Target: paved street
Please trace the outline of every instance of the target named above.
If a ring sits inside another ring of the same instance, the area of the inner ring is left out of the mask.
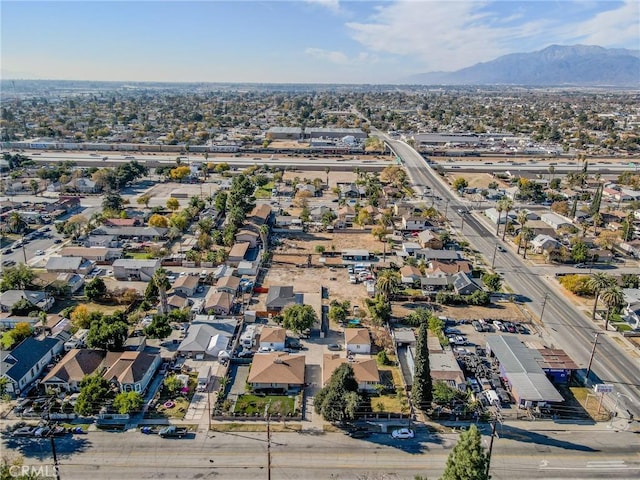
[[[61,479],[80,479],[201,478],[212,476],[227,479],[267,479],[267,442],[265,433],[199,433],[183,440],[165,439],[132,431],[124,433],[91,432],[87,435],[56,439]],[[621,479],[639,478],[640,472],[640,438],[637,433],[608,430],[605,425],[588,426],[562,425],[545,422],[535,423],[516,422],[497,429],[498,437],[494,442],[491,475],[496,480],[603,477]],[[403,441],[394,440],[387,434],[376,434],[365,440],[356,440],[339,433],[273,433],[272,438],[272,479],[342,479],[367,478],[412,479],[417,473],[435,479],[441,474],[450,451],[457,441],[458,434],[429,434],[424,430],[419,432],[416,440]],[[9,447],[23,453],[26,464],[51,464],[50,442],[45,439],[3,439],[3,449]],[[485,435],[483,441],[488,447],[489,438]],[[488,426],[483,426],[483,433],[488,434]],[[538,430],[524,430],[533,427]]]
[[[578,365],[586,370],[593,345],[594,333],[600,331],[593,322],[573,306],[562,293],[557,291],[548,284],[543,276],[537,274],[507,247],[505,252],[498,252],[495,258],[495,266],[514,293],[522,295],[528,299],[527,306],[539,318],[544,304],[543,321],[550,339],[555,347],[564,349]],[[414,185],[429,185],[437,196],[441,197],[447,217],[455,228],[462,228],[462,233],[490,262],[495,252],[496,242],[500,242],[494,233],[470,214],[459,214],[458,210],[467,210],[467,203],[458,197],[444,184],[442,179],[431,169],[417,152],[407,145],[387,138],[388,143],[402,159]],[[596,383],[612,383],[615,387],[615,391],[621,394],[620,407],[633,413],[637,419],[640,415],[640,361],[635,357],[631,357],[624,353],[615,341],[604,335],[600,335],[592,366],[592,380]],[[461,215],[465,217],[463,227]]]

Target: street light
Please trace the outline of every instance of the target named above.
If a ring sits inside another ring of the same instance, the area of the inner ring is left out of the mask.
[[[548,292],[545,292],[540,317],[540,321],[542,324],[544,312],[547,302],[548,296],[549,295]]]
[[[624,397],[631,401],[633,404],[633,399],[629,396],[625,394],[618,392],[616,394],[616,400],[611,417],[610,423],[608,427],[608,428],[612,428],[613,420],[613,419],[617,417],[617,410],[620,399],[620,397]],[[633,420],[633,417],[630,413],[630,420]]]
[[[498,245],[498,243],[496,243],[494,249],[491,266],[492,270],[494,268],[496,256]]]
[[[591,371],[592,362],[594,357],[597,345],[598,337],[600,333],[601,332],[595,332],[595,337],[592,351],[590,357],[587,369],[585,380],[585,385],[587,384]]]

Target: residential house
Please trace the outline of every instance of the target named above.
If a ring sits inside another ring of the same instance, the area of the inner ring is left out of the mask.
[[[486,210],[485,209],[484,214],[491,222],[496,223],[505,224],[506,220],[504,213],[500,212],[496,209],[496,208],[492,207]]]
[[[626,306],[623,313],[625,320],[630,324],[632,328],[636,330],[640,329],[640,289],[623,288],[624,300]]]
[[[454,354],[451,350],[443,350],[440,352],[429,352],[429,363],[432,381],[442,381],[451,387],[456,389],[462,392],[466,392],[467,388],[466,380],[463,372]]]
[[[229,253],[228,257],[225,263],[230,266],[234,266],[237,267],[238,263],[244,260],[250,246],[250,242],[240,242],[234,244],[231,249]]]
[[[337,218],[334,224],[337,228],[346,228],[347,225],[352,223],[356,219],[356,214],[355,210],[352,206],[348,205],[344,205],[338,209],[337,214]]]
[[[79,257],[98,263],[105,263],[122,257],[122,248],[93,247],[65,247],[60,252],[61,257]]]
[[[48,258],[45,268],[47,272],[56,273],[75,273],[83,275],[86,275],[94,269],[95,265],[94,261],[86,260],[82,257],[59,257],[53,256]]]
[[[366,262],[371,261],[374,257],[368,250],[360,249],[351,249],[349,250],[344,250],[341,255],[343,262]]]
[[[25,323],[29,324],[32,329],[35,329],[42,321],[39,315],[26,314],[26,316],[22,315],[14,315],[4,312],[6,313],[0,313],[0,328],[4,328],[9,329],[13,328],[19,323]]]
[[[248,216],[247,221],[259,227],[264,224],[269,224],[271,219],[272,211],[271,207],[267,204],[263,203],[255,206]]]
[[[442,275],[444,276],[429,276],[421,277],[421,289],[424,294],[427,294],[435,291],[439,291],[448,287],[451,283],[451,277]]]
[[[468,295],[478,290],[481,290],[480,286],[474,282],[472,278],[467,274],[463,272],[460,272],[453,275],[452,282],[455,292],[460,295]]]
[[[177,278],[173,284],[172,289],[173,293],[180,293],[188,297],[193,296],[196,292],[199,283],[199,279],[197,276],[189,275],[184,275]]]
[[[323,361],[322,376],[323,386],[327,385],[334,371],[344,363],[349,363],[352,367],[355,379],[358,384],[358,390],[362,392],[371,392],[375,391],[380,382],[379,372],[375,358],[359,358],[351,361],[334,353],[327,353],[323,355]]]
[[[215,319],[207,315],[196,315],[184,338],[177,349],[179,353],[193,358],[196,360],[204,360],[214,358],[218,358],[219,353],[227,350],[238,324],[237,319]]]
[[[240,284],[240,278],[235,276],[227,276],[219,279],[216,283],[216,290],[219,292],[224,292],[230,294],[235,297],[238,291]]]
[[[270,286],[269,289],[266,301],[266,309],[269,311],[278,312],[284,309],[287,305],[299,303],[293,290],[293,286]]]
[[[422,274],[419,268],[414,266],[409,265],[405,265],[400,269],[401,283],[406,284],[412,285],[416,282],[420,281]]]
[[[366,354],[371,354],[371,340],[368,328],[347,328],[344,330],[346,349],[346,351],[351,353]]]
[[[119,259],[114,261],[113,266],[113,275],[118,280],[130,280],[147,281],[151,280],[154,274],[161,266],[161,259]]]
[[[137,218],[109,218],[104,220],[104,225],[112,227],[129,227],[142,226],[143,223],[141,219]]]
[[[167,305],[170,311],[175,310],[179,310],[190,307],[192,303],[188,296],[181,292],[173,292],[172,294],[168,295],[167,300]]]
[[[544,252],[548,252],[553,250],[559,247],[560,243],[554,238],[548,235],[538,235],[529,242],[529,246],[533,249],[534,253],[540,254]]]
[[[446,262],[435,260],[429,262],[428,267],[426,271],[428,276],[446,276],[453,275],[459,272],[470,274],[472,270],[472,266],[470,262],[466,260],[459,260]]]
[[[416,251],[420,250],[422,248],[420,244],[415,242],[403,242],[402,245],[402,251],[408,255],[408,256],[412,256],[414,255]]]
[[[434,228],[431,222],[427,218],[407,213],[402,216],[401,221],[402,230],[409,231],[420,231]]]
[[[264,326],[261,331],[260,336],[259,343],[259,347],[264,348],[269,348],[274,351],[280,351],[284,350],[285,346],[286,333],[286,329],[279,327],[274,327]]]
[[[296,187],[296,193],[301,192],[309,192],[310,196],[317,197],[322,195],[322,190],[320,189],[316,189],[316,187],[312,184],[307,184],[299,183]]]
[[[155,373],[162,362],[162,357],[158,354],[152,354],[134,351],[126,351],[124,352],[107,352],[105,360],[106,370],[103,375],[106,380],[114,384],[119,388],[120,392],[136,392],[144,394]]]
[[[97,234],[91,233],[84,241],[84,247],[89,248],[100,247],[104,248],[119,249],[120,243],[116,235],[109,235]],[[117,258],[121,258],[121,254],[120,256]]]
[[[354,198],[358,199],[366,197],[366,188],[362,186],[357,185],[353,183],[349,183],[347,184],[340,184],[339,186],[340,192],[340,196],[344,198]]]
[[[38,284],[42,286],[45,291],[52,291],[54,282],[58,283],[60,285],[64,285],[68,286],[68,292],[73,294],[83,288],[85,284],[84,278],[80,275],[75,273],[43,273],[38,275]]]
[[[65,185],[65,190],[72,192],[87,193],[99,193],[100,189],[97,183],[88,178],[76,178],[78,179],[73,179]]]
[[[320,205],[310,210],[310,217],[312,221],[317,222],[321,222],[323,218],[324,215],[328,213],[333,212],[333,209],[325,205]]]
[[[423,260],[427,262],[435,260],[442,261],[456,261],[460,259],[460,256],[458,252],[454,250],[436,250],[427,248],[416,251],[414,254],[415,258],[419,260]]]
[[[422,248],[435,249],[439,250],[443,248],[443,243],[439,236],[431,230],[423,230],[418,234],[417,239],[420,244]]]
[[[255,226],[249,225],[236,232],[235,239],[236,244],[245,242],[249,244],[249,248],[255,248],[260,240],[260,235]]]
[[[5,312],[9,312],[14,305],[23,299],[25,299],[35,306],[44,311],[48,311],[54,304],[55,300],[48,292],[25,290],[7,290],[7,291],[0,293],[0,311]]]
[[[230,294],[225,292],[215,292],[212,294],[207,296],[205,300],[204,310],[208,313],[212,312],[216,315],[229,315],[232,309],[234,301],[234,297]]]
[[[569,219],[555,213],[551,212],[549,213],[545,213],[540,216],[542,221],[550,226],[555,230],[564,227],[568,227],[573,225]]]
[[[290,355],[286,353],[278,352],[256,354],[252,362],[247,381],[254,391],[275,391],[282,392],[299,391],[303,386],[305,382],[305,355]]]
[[[131,226],[126,226],[122,227],[118,226],[114,227],[102,226],[95,229],[92,233],[92,235],[112,235],[120,239],[132,240],[137,242],[154,241],[159,241],[164,240],[169,229],[165,228],[157,227]]]
[[[80,383],[84,377],[100,370],[106,354],[104,350],[88,349],[71,349],[45,376],[41,382],[46,388],[50,388],[57,391],[76,392],[80,391]]]
[[[54,337],[49,337],[39,340],[33,337],[29,337],[22,342],[15,348],[11,351],[0,351],[0,372],[2,377],[8,379],[4,390],[11,396],[17,396],[24,392],[28,391],[33,382],[39,377],[47,365],[53,360],[54,356],[61,352],[64,344],[58,339]]]

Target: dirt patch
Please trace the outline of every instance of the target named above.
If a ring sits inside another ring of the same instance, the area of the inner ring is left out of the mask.
[[[371,252],[382,252],[384,244],[379,241],[368,231],[360,231],[351,229],[343,232],[309,234],[285,236],[279,234],[283,244],[274,249],[274,254],[314,254],[316,247],[321,246],[329,253],[334,252],[340,253],[341,251],[351,249],[365,249]]]
[[[325,171],[313,171],[297,170],[295,171],[290,171],[284,172],[283,177],[284,181],[293,181],[296,177],[302,181],[306,179],[311,181],[316,178],[320,178],[323,182],[327,182],[327,175]],[[329,184],[329,189],[333,189],[339,183],[348,183],[356,181],[356,174],[351,171],[330,171],[328,176]]]
[[[457,320],[494,319],[516,322],[528,322],[527,318],[523,315],[518,306],[512,303],[503,303],[493,304],[487,307],[475,306],[447,306],[432,304],[424,302],[394,302],[392,306],[392,313],[395,318],[403,318],[419,307],[434,309],[437,316],[445,316]]]
[[[504,188],[508,187],[508,184],[498,178],[493,177],[490,173],[481,173],[477,172],[473,173],[469,172],[470,173],[454,172],[456,173],[451,173],[446,176],[447,180],[451,183],[457,178],[464,178],[468,183],[468,188],[474,188],[487,189],[489,184],[492,182],[496,182],[499,188]]]

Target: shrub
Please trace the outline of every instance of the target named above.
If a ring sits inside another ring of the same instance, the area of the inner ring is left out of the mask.
[[[574,274],[572,275],[567,275],[560,277],[559,281],[562,286],[570,292],[582,297],[590,296],[594,295],[594,292],[590,285],[589,276],[585,275]]]

